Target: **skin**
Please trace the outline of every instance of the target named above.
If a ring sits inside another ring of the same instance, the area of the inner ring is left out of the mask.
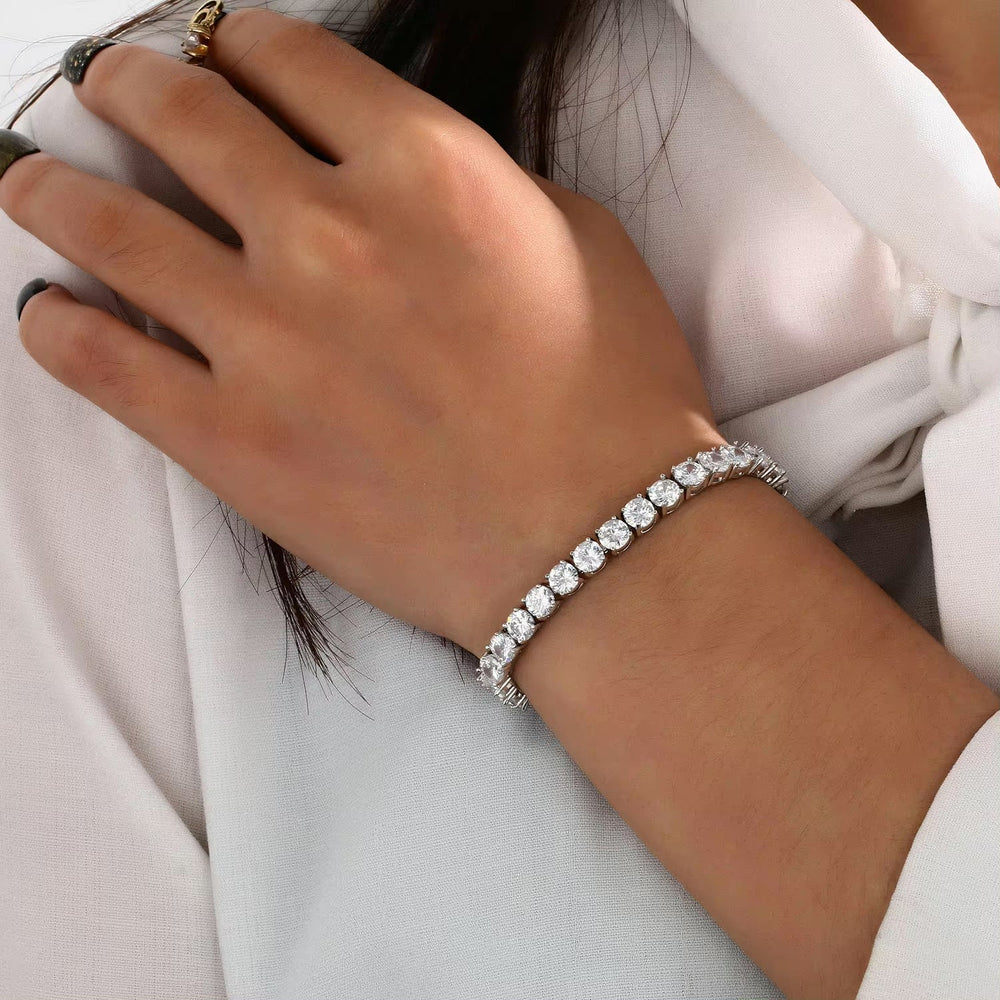
[[[478,126],[315,24],[254,8],[227,14],[211,43],[215,67],[195,67],[137,44],[117,44],[96,53],[75,93],[88,109],[142,141],[239,234],[243,248],[225,245],[140,192],[87,174],[42,151],[18,159],[0,179],[0,207],[18,224],[195,345],[209,365],[187,357],[55,286],[27,302],[19,335],[27,351],[42,367],[153,443],[264,532],[324,574],[391,614],[453,639],[467,623],[469,598],[494,608],[513,579],[548,561],[565,543],[564,508],[588,524],[624,480],[653,473],[715,427],[702,383],[679,327],[647,266],[612,212],[522,169]],[[310,155],[233,87],[252,91],[333,164]],[[585,501],[576,496],[579,481],[590,484]]]
[[[23,346],[43,368],[154,444],[271,537],[359,597],[476,652],[545,569],[664,469],[721,438],[685,340],[651,273],[613,213],[520,168],[481,129],[315,25],[256,8],[229,13],[215,32],[212,63],[196,68],[137,45],[115,45],[96,54],[75,94],[88,109],[145,143],[240,234],[242,249],[226,246],[134,190],[88,175],[41,151],[17,160],[0,180],[0,206],[15,222],[194,344],[208,363],[187,357],[54,286],[28,300],[19,325]],[[950,765],[1000,702],[786,501],[762,482],[746,479],[712,488],[633,545],[628,572],[613,566],[587,583],[517,659],[515,676],[555,735],[632,828],[787,995],[818,1000],[853,996],[911,839]],[[310,156],[240,93],[265,102],[331,163]]]
[[[685,505],[619,558],[630,564],[603,569],[540,630],[515,661],[514,678],[571,756],[649,848],[788,997],[797,1000],[851,1000],[859,989],[875,938],[914,836],[942,781],[974,733],[1000,706],[999,700],[773,489],[749,477],[715,487]]]

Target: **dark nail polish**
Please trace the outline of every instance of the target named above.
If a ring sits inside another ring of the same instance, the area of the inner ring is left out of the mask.
[[[48,287],[48,282],[42,278],[37,278],[30,281],[22,288],[17,297],[16,306],[17,318],[19,322],[22,312],[28,300],[38,293],[44,290]]]
[[[0,178],[8,167],[19,158],[28,154],[40,151],[33,141],[26,136],[13,130],[0,129]]]
[[[95,55],[101,50],[117,43],[115,39],[99,36],[88,36],[77,41],[66,50],[61,60],[60,69],[62,76],[74,85],[82,82],[86,69]]]

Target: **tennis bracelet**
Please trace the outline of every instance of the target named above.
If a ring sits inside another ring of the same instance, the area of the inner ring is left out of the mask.
[[[642,493],[627,501],[618,514],[604,522],[595,532],[596,537],[587,537],[573,548],[568,560],[561,560],[546,574],[545,582],[533,586],[488,643],[476,671],[478,680],[507,706],[526,708],[529,701],[510,675],[513,662],[544,622],[551,618],[568,597],[578,592],[585,580],[601,571],[609,558],[626,551],[635,536],[645,534],[662,518],[673,512],[686,500],[719,483],[749,475],[764,480],[784,497],[788,487],[786,472],[761,448],[748,442],[726,443],[697,454],[672,467],[670,477],[664,473]]]

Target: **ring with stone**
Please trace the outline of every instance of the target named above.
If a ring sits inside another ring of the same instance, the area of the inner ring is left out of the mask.
[[[208,0],[195,13],[186,26],[187,34],[181,45],[182,51],[188,58],[184,61],[197,65],[202,64],[208,53],[208,47],[212,33],[219,20],[224,16],[224,0]]]

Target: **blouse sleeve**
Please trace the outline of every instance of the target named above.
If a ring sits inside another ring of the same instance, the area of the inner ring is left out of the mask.
[[[1000,711],[979,729],[944,780],[916,836],[877,935],[858,1000],[991,1000],[1000,997]]]

